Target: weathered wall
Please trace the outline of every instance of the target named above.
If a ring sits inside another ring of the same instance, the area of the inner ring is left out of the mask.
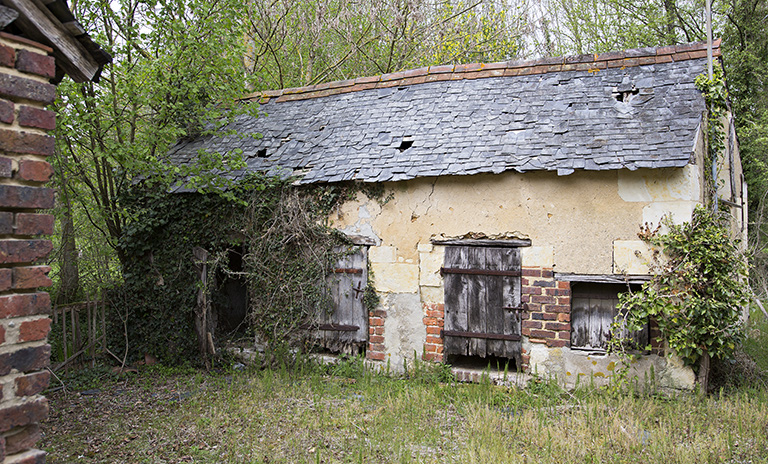
[[[394,370],[416,355],[428,360],[443,361],[441,331],[444,320],[443,282],[439,270],[443,263],[445,247],[431,242],[433,235],[462,236],[470,232],[513,235],[530,238],[532,246],[522,248],[523,283],[522,300],[527,309],[523,312],[524,366],[545,375],[554,375],[566,384],[584,374],[602,377],[612,374],[597,363],[592,365],[588,353],[570,350],[570,283],[556,280],[556,274],[648,274],[648,253],[645,244],[636,238],[642,223],[658,224],[663,214],[672,213],[675,223],[688,220],[695,205],[703,200],[702,176],[697,163],[681,169],[588,172],[578,171],[568,176],[539,172],[420,179],[385,185],[390,198],[382,204],[361,194],[343,206],[332,219],[334,226],[351,235],[364,236],[378,245],[370,247],[369,258],[375,287],[382,296],[382,306],[372,314],[368,355],[370,359],[387,361]],[[664,372],[666,360],[658,356],[654,369]]]
[[[53,216],[37,212],[54,206],[54,191],[44,186],[53,172],[46,158],[54,153],[54,140],[46,133],[56,125],[54,113],[44,108],[55,99],[55,87],[48,82],[54,75],[54,59],[47,54],[53,50],[34,42],[0,33],[0,463],[42,463],[45,458],[45,452],[33,449],[40,433],[37,423],[46,417],[48,409],[46,399],[39,394],[48,385],[49,373],[44,369],[49,365],[50,348],[47,343],[50,303],[48,294],[35,289],[51,285],[47,273],[51,269],[38,263],[51,251],[51,241],[38,239],[38,235],[53,233]]]

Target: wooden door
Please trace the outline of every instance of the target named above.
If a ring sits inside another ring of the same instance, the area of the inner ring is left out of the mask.
[[[445,298],[445,327],[443,332],[446,354],[486,357],[493,356],[516,359],[519,365],[521,349],[521,278],[520,248],[483,246],[447,246],[443,270]]]
[[[368,316],[363,300],[364,293],[367,283],[367,247],[361,246],[337,250],[344,255],[339,259],[327,279],[331,300],[331,308],[318,315],[318,325],[317,340],[319,344],[330,351],[347,354],[357,354],[363,352],[368,340]]]

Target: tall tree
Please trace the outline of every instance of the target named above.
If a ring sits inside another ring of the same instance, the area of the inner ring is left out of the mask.
[[[163,157],[174,140],[201,132],[221,118],[227,105],[231,105],[247,90],[247,77],[242,65],[245,4],[238,0],[121,0],[109,2],[101,0],[81,0],[74,5],[76,15],[93,28],[89,33],[115,57],[113,63],[105,67],[99,82],[78,84],[66,80],[59,87],[61,98],[58,114],[59,183],[63,185],[66,178],[71,201],[79,205],[79,209],[123,260],[117,243],[128,220],[119,203],[120,192],[138,176],[179,173],[163,164]]]
[[[250,72],[254,74],[258,89],[275,89],[385,73],[428,65],[485,61],[489,62],[519,57],[528,22],[525,3],[506,0],[363,0],[354,2],[346,0],[255,0],[249,3],[248,12],[249,25],[247,37],[249,45],[246,62]]]

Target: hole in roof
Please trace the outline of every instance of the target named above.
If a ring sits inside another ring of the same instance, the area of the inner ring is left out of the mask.
[[[404,138],[398,148],[399,151],[402,152],[412,147],[414,142],[413,139],[405,138]]]
[[[614,94],[615,99],[619,102],[629,102],[632,96],[639,94],[639,89],[634,87],[630,90],[615,91]]]
[[[263,149],[259,149],[256,154],[258,158],[267,158],[267,149],[265,148],[261,148]]]

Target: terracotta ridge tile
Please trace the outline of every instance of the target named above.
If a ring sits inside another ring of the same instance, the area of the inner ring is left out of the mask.
[[[570,71],[591,72],[607,68],[640,66],[649,64],[698,59],[705,56],[707,46],[705,42],[655,47],[645,47],[595,54],[587,54],[487,63],[475,63],[452,65],[438,65],[388,73],[376,76],[367,76],[344,80],[334,81],[308,86],[258,92],[247,95],[242,100],[258,100],[269,102],[271,98],[277,98],[277,102],[301,100],[373,89],[415,85],[426,83],[453,80],[492,78],[553,73]],[[713,41],[713,56],[717,57],[721,56],[721,38]]]

